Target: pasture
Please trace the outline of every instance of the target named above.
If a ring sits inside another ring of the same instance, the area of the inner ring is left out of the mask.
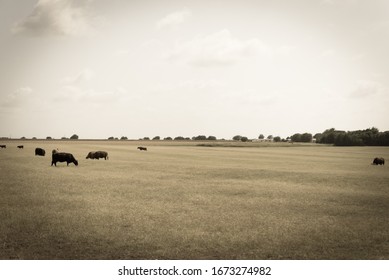
[[[219,142],[214,145],[198,146],[198,142],[156,141],[12,141],[1,142],[8,147],[0,150],[0,259],[300,259],[389,259],[389,166],[374,166],[370,163],[376,155],[389,160],[389,147],[338,147],[315,145],[266,144]],[[51,149],[73,153],[80,166],[58,162],[57,167],[51,166]],[[88,151],[104,150],[109,153],[109,160],[97,160],[85,159]],[[34,156],[36,146],[46,149],[46,157]],[[137,151],[138,146],[148,147],[148,151]],[[16,149],[19,144],[24,145],[24,149]]]

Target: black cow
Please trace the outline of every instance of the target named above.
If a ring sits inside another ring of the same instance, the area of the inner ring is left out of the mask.
[[[6,145],[0,145],[0,148],[6,148]]]
[[[376,165],[384,165],[385,163],[385,162],[384,158],[376,158],[378,157],[374,158],[373,163],[371,164]]]
[[[58,152],[58,147],[57,149],[53,149],[52,152],[52,154],[54,154]]]
[[[23,145],[19,145],[18,147],[17,145],[17,148],[22,149],[25,147]]]
[[[99,158],[104,158],[106,161],[109,157],[108,158],[108,153],[105,151],[98,151],[94,152],[89,152],[87,156],[86,155],[86,159],[98,159],[99,161]]]
[[[137,149],[139,149],[141,151],[147,151],[147,148],[145,147],[137,147]]]
[[[67,162],[67,166],[70,164],[68,163],[73,163],[77,166],[78,166],[78,162],[74,157],[72,154],[68,153],[61,152],[57,152],[52,154],[52,161],[51,166],[54,164],[56,167],[56,163],[59,162]]]
[[[40,156],[45,156],[45,150],[41,148],[36,148],[35,151],[35,156],[39,155]]]

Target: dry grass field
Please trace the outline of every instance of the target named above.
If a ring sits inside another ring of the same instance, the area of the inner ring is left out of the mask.
[[[2,141],[8,148],[0,150],[0,259],[299,259],[389,259],[389,166],[371,166],[372,158],[379,156],[389,159],[389,147],[334,147],[330,146],[285,144],[275,145],[250,143],[237,145],[230,142],[219,142],[212,146],[198,146],[197,142],[157,141]],[[51,167],[51,152],[53,148],[72,153],[79,162],[79,166],[63,163]],[[105,150],[109,153],[109,160],[85,160],[88,151]],[[45,148],[46,157],[34,156],[35,147]],[[148,146],[147,152],[137,150],[136,146]],[[19,144],[25,149],[16,149]]]

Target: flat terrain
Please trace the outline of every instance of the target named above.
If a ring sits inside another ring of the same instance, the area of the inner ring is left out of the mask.
[[[151,141],[13,141],[1,141],[8,147],[0,150],[0,259],[366,259],[389,259],[389,147],[338,147],[315,145],[268,144],[223,142],[212,143]],[[51,152],[53,148],[72,153],[79,162],[79,166],[63,163],[51,167]],[[88,151],[103,150],[109,152],[109,160],[85,160]],[[376,155],[387,159],[386,166],[374,166],[370,163]],[[34,156],[36,146],[46,149],[46,157]],[[136,146],[147,146],[147,152],[137,150]],[[24,145],[24,149],[17,149],[16,145]]]

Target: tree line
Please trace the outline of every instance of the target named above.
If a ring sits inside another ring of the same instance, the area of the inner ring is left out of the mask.
[[[297,142],[306,143],[315,142],[321,144],[332,144],[336,146],[389,146],[389,131],[380,132],[377,128],[373,127],[364,130],[348,131],[337,130],[334,128],[328,129],[321,133],[317,133],[313,135],[310,133],[296,133],[286,138],[282,138],[279,136],[270,135],[266,137],[262,134],[258,135],[258,139],[250,139],[246,136],[236,135],[231,139],[235,141],[248,142],[256,140],[262,141],[281,142]],[[178,136],[173,138],[171,137],[166,137],[162,139],[159,135],[152,138],[146,137],[138,139],[143,141],[152,140],[179,141],[186,141],[190,140],[199,141],[207,141],[226,140],[224,139],[218,139],[214,136],[197,135],[199,136],[188,137]],[[111,136],[107,140],[130,140],[124,136],[120,138]],[[78,134],[73,134],[70,138],[62,137],[62,140],[68,139],[75,140],[79,139]],[[53,138],[48,135],[47,140],[53,140]],[[0,139],[10,139],[6,137],[0,137]],[[24,136],[20,139],[26,139]],[[36,136],[31,139],[35,140]]]
[[[337,130],[333,128],[325,130],[323,133],[319,133],[315,135],[316,141],[317,143],[328,144],[332,144],[336,146],[389,146],[389,131],[380,132],[377,128],[374,127],[363,130],[349,131],[345,131]]]

